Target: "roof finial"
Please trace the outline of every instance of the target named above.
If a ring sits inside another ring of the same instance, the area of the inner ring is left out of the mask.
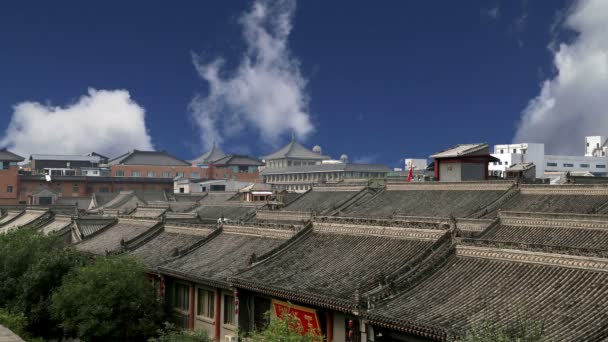
[[[295,130],[292,130],[291,138],[291,142],[295,142],[296,141],[296,137]]]

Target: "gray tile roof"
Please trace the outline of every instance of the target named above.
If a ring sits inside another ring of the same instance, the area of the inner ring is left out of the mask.
[[[533,166],[534,168],[534,163],[518,163],[510,166],[507,170],[512,172],[525,171],[531,169]]]
[[[281,159],[285,158],[296,159],[321,160],[331,159],[330,157],[313,152],[297,142],[292,138],[291,142],[278,150],[262,158],[266,161],[274,159]]]
[[[241,155],[228,155],[224,157],[216,160],[213,163],[214,166],[222,167],[237,166],[261,166],[265,164],[260,161],[252,157]]]
[[[160,273],[179,275],[216,286],[228,287],[227,278],[245,269],[249,266],[249,259],[253,254],[260,256],[274,249],[286,241],[291,234],[288,230],[266,229],[254,227],[225,227],[218,235],[182,257],[172,261],[159,268]]]
[[[18,215],[15,219],[6,223],[0,227],[0,233],[5,232],[34,223],[40,219],[48,213],[48,209],[39,209],[27,208],[23,213]]]
[[[425,276],[411,285],[404,285],[405,289],[381,302],[376,303],[366,315],[370,323],[435,340],[454,340],[454,335],[461,336],[471,329],[480,329],[490,324],[492,328],[505,329],[517,328],[516,323],[542,325],[542,341],[598,341],[606,338],[606,330],[603,323],[608,315],[608,302],[599,299],[608,297],[608,273],[593,266],[587,267],[575,256],[546,253],[539,258],[538,254],[510,249],[494,248],[478,248],[467,246],[456,246],[456,250],[433,267],[429,266]],[[520,330],[533,327],[520,326]],[[605,261],[597,263],[604,267]]]
[[[435,159],[442,158],[449,158],[483,154],[484,150],[488,150],[484,152],[489,153],[489,148],[488,144],[484,143],[477,144],[462,144],[456,145],[448,149],[436,153],[430,157]]]
[[[583,249],[591,249],[608,251],[608,217],[603,217],[603,222],[599,222],[587,221],[581,219],[574,221],[570,218],[553,219],[545,217],[536,217],[531,214],[528,219],[520,217],[514,220],[509,218],[501,219],[500,223],[483,234],[479,239],[503,242],[512,242],[528,244]],[[582,226],[583,222],[587,223],[588,227]]]
[[[124,219],[121,218],[116,224],[100,231],[75,246],[79,250],[94,254],[103,255],[107,252],[118,252],[121,248],[121,240],[126,243],[148,232],[160,223],[157,221],[136,220]]]
[[[14,153],[9,151],[5,148],[1,149],[0,150],[0,161],[19,162],[24,161],[22,160],[26,159]]]
[[[386,166],[378,164],[361,164],[337,163],[335,164],[326,164],[310,165],[292,166],[280,168],[265,168],[260,174],[265,175],[295,173],[303,173],[326,172],[341,172],[345,171],[352,172],[391,172],[391,169]]]
[[[134,150],[109,161],[109,165],[140,165],[163,166],[190,166],[190,163],[180,159],[162,151],[144,151]]]
[[[72,224],[73,222],[71,217],[69,216],[55,215],[52,221],[42,227],[42,228],[39,230],[45,234],[50,234],[54,232],[60,231],[66,228]]]
[[[289,294],[289,300],[306,300],[302,297],[315,298],[321,302],[326,301],[333,304],[338,301],[350,302],[353,307],[359,304],[355,297],[356,293],[362,294],[379,286],[380,276],[388,276],[398,271],[413,258],[427,250],[437,239],[419,239],[402,237],[397,235],[411,230],[407,228],[394,228],[398,231],[391,236],[382,236],[385,227],[358,226],[349,231],[349,227],[338,226],[336,230],[330,225],[314,229],[294,243],[246,271],[235,276],[237,284],[243,284],[247,288],[260,290],[264,293],[274,295]],[[437,231],[435,237],[439,238],[445,231]],[[411,229],[412,234],[418,230]]]
[[[220,149],[222,148],[217,147],[215,143],[214,143],[212,147],[209,151],[207,151],[196,158],[190,161],[191,163],[196,164],[208,164],[215,161],[225,157],[227,155]]]
[[[397,190],[386,190],[375,197],[368,201],[357,203],[346,210],[343,215],[347,216],[372,217],[389,217],[393,215],[420,216],[436,216],[447,217],[451,215],[458,217],[464,217],[499,199],[506,192],[502,190],[407,190],[403,191]]]
[[[86,210],[88,209],[90,204],[91,204],[91,197],[59,197],[55,203],[57,205],[66,205],[75,206],[80,210]]]
[[[255,206],[248,206],[226,205],[203,205],[195,210],[201,219],[208,221],[213,220],[217,220],[223,216],[224,218],[232,220],[238,220],[247,216],[255,212],[256,208]]]
[[[215,230],[210,227],[200,227],[192,228],[166,225],[163,231],[147,242],[133,251],[132,254],[150,268],[154,268],[168,261],[176,258],[183,253],[196,244],[202,241]]]
[[[313,188],[313,189],[307,192],[285,207],[285,210],[292,211],[300,211],[309,212],[314,211],[318,216],[326,212],[325,211],[339,208],[341,204],[357,195],[359,191],[319,191]]]
[[[498,210],[511,211],[544,212],[555,213],[577,213],[581,214],[596,213],[603,205],[608,203],[608,194],[600,195],[571,194],[555,193],[546,193],[538,194],[519,191],[499,206]],[[495,217],[497,212],[487,213],[486,217]],[[552,187],[558,187],[556,184]]]
[[[32,160],[65,161],[85,161],[97,164],[100,162],[101,158],[98,156],[65,155],[43,154],[32,154],[29,159]]]

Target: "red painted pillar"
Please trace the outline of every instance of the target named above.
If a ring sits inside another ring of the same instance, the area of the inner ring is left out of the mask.
[[[194,330],[194,326],[195,308],[195,288],[193,284],[190,285],[189,307],[189,330]]]
[[[214,173],[213,164],[211,161],[208,166],[208,177],[210,180],[214,179]]]
[[[221,310],[221,294],[219,289],[215,289],[215,299],[214,320],[215,318],[214,325],[214,338],[216,341],[220,341],[221,329],[221,322],[220,318]]]
[[[435,159],[434,165],[434,169],[435,177],[436,181],[439,181],[439,167],[440,161],[439,159]]]
[[[326,312],[326,341],[328,342],[332,342],[333,340],[333,312]]]

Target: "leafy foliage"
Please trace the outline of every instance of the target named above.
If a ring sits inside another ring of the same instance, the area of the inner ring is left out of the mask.
[[[154,336],[164,317],[163,306],[156,298],[153,289],[147,281],[143,267],[130,256],[98,258],[94,264],[81,267],[70,274],[66,277],[63,284],[54,294],[52,298],[52,312],[54,317],[62,322],[65,333],[71,336],[75,336],[85,341],[98,340],[143,340],[148,337]]]
[[[159,336],[156,338],[152,338],[147,341],[150,342],[212,342],[213,340],[209,337],[207,333],[203,331],[185,331],[177,328],[172,324],[165,322],[164,328],[157,331]]]
[[[37,336],[48,338],[60,336],[60,332],[57,327],[58,323],[52,319],[49,311],[50,299],[53,291],[61,285],[62,278],[74,268],[84,263],[84,259],[71,249],[64,249],[63,242],[59,236],[46,236],[40,233],[27,229],[13,230],[6,234],[0,234],[0,262],[0,307],[6,308],[13,313],[17,313],[24,318],[23,328]]]
[[[322,341],[323,338],[311,331],[303,335],[303,329],[297,317],[292,314],[284,313],[280,318],[270,317],[270,322],[264,330],[252,332],[249,337],[249,341],[254,342],[266,342],[277,341],[284,342],[309,342]],[[267,315],[271,315],[268,312]]]
[[[31,342],[40,342],[44,341],[40,338],[33,338],[30,334],[26,329],[27,323],[28,323],[26,317],[22,313],[14,314],[5,309],[0,309],[0,324],[9,329],[14,333],[19,336],[26,341]]]

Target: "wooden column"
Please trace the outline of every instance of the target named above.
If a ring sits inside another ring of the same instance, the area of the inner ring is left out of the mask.
[[[328,342],[332,342],[333,340],[333,312],[329,311],[327,311],[325,315],[326,317],[326,341]]]
[[[189,303],[189,330],[194,330],[195,307],[195,288],[194,284],[190,284]]]
[[[214,320],[214,338],[216,341],[220,341],[221,329],[221,293],[220,289],[215,288],[215,299]]]
[[[439,178],[440,173],[439,170],[440,161],[439,159],[435,159],[434,164],[434,172],[436,181],[437,181],[441,180]]]

